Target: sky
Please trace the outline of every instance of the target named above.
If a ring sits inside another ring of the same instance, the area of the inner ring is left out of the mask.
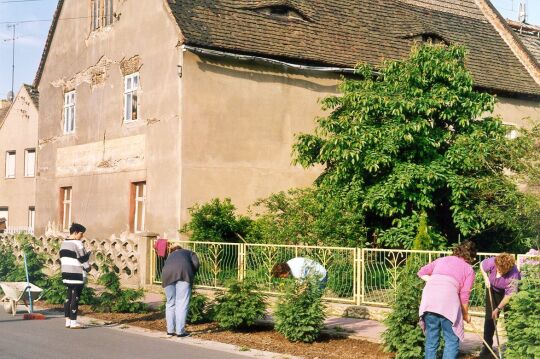
[[[8,28],[8,22],[26,21],[22,23],[17,23],[16,30],[15,55],[15,67],[14,88],[16,93],[23,83],[32,83],[37,70],[52,18],[58,0],[0,0],[0,98],[4,98],[11,89],[12,59],[12,28]],[[507,18],[517,20],[520,0],[491,0],[497,9]],[[527,0],[528,6],[528,23],[540,25],[540,0]]]

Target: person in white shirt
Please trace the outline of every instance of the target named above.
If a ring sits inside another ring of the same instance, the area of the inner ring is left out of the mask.
[[[319,263],[311,259],[302,257],[296,257],[288,261],[276,264],[271,271],[274,278],[285,278],[292,277],[301,281],[309,277],[317,277],[323,287],[325,286],[328,278],[327,270]]]

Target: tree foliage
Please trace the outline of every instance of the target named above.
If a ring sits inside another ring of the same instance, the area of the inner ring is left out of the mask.
[[[180,233],[190,234],[191,239],[195,241],[236,242],[241,241],[240,237],[245,238],[250,227],[251,221],[248,217],[235,214],[236,208],[228,197],[222,201],[216,197],[209,202],[201,205],[196,204],[188,210],[192,219],[180,229]]]
[[[426,219],[435,242],[443,238],[452,243],[463,237],[492,238],[496,232],[500,240],[512,246],[538,235],[533,229],[538,220],[538,202],[518,190],[517,181],[532,181],[537,175],[539,129],[522,130],[517,138],[509,139],[507,128],[500,119],[489,115],[494,109],[495,97],[474,89],[472,77],[465,67],[466,53],[463,47],[423,45],[413,49],[408,60],[384,62],[377,72],[367,64],[357,67],[356,78],[344,79],[340,85],[340,95],[323,99],[323,109],[331,111],[329,116],[317,119],[318,125],[315,134],[300,134],[294,146],[295,161],[305,167],[323,165],[325,169],[316,184],[332,197],[340,200],[364,217],[370,240],[378,245],[411,248],[422,213],[426,213]]]
[[[321,190],[314,188],[294,189],[285,192],[280,192],[259,200],[251,208],[256,214],[247,240],[251,242],[294,244],[338,246],[362,246],[365,238],[365,233],[363,225],[363,219],[359,213],[351,210],[351,206],[344,206],[341,202],[323,194]]]

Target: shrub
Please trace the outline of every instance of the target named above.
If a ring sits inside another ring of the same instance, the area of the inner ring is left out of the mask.
[[[257,214],[247,238],[249,242],[320,245],[331,246],[345,246],[349,247],[362,246],[366,237],[363,224],[363,218],[359,211],[351,210],[351,206],[345,206],[342,199],[332,196],[324,196],[321,190],[313,187],[304,189],[293,189],[286,192],[280,192],[271,195],[267,198],[258,200],[253,206]]]
[[[207,297],[201,294],[193,293],[190,300],[188,313],[187,318],[187,323],[191,324],[195,324],[208,322],[212,320],[214,315],[214,309],[211,303],[209,302]]]
[[[227,291],[216,298],[217,304],[215,308],[215,315],[214,319],[218,322],[219,326],[225,329],[243,329],[252,326],[256,320],[264,318],[265,310],[264,296],[256,291],[257,288],[255,284],[249,281],[232,281],[229,285]]]
[[[191,217],[191,221],[185,224],[180,230],[181,233],[190,233],[192,241],[238,242],[240,241],[240,236],[245,239],[252,221],[247,217],[235,214],[236,209],[229,198],[222,200],[216,198],[202,205],[196,204],[188,210]]]
[[[421,263],[412,255],[408,260],[399,277],[399,284],[396,290],[396,296],[392,306],[392,311],[385,321],[387,328],[383,334],[384,346],[385,351],[396,353],[396,359],[419,359],[423,358],[425,336],[418,324],[418,313],[424,282],[416,275]]]
[[[92,306],[92,310],[99,312],[143,313],[148,310],[146,303],[139,301],[144,295],[144,291],[141,289],[122,289],[120,286],[120,281],[118,276],[110,266],[103,265],[103,273],[98,280],[98,284],[105,286],[105,290],[100,296],[96,298],[96,302]]]
[[[511,309],[505,314],[505,323],[508,336],[508,342],[505,357],[509,359],[535,359],[540,358],[540,321],[537,319],[540,318],[540,265],[525,265],[523,271],[523,278],[519,284],[519,292],[514,295],[510,302]]]
[[[315,277],[302,283],[292,280],[287,285],[284,296],[279,301],[275,313],[275,329],[290,341],[295,342],[305,342],[310,343],[315,341],[319,336],[325,320],[324,307],[321,299],[323,292],[319,282]]]
[[[338,262],[331,266],[328,270],[330,274],[328,280],[327,284],[330,291],[335,295],[341,298],[345,297],[349,297],[353,296],[354,289],[353,285],[354,281],[354,271],[353,264],[349,262]]]
[[[48,277],[46,281],[47,283],[43,296],[43,300],[50,304],[63,304],[67,294],[66,293],[67,290],[65,285],[63,284],[62,279],[60,274],[56,274],[56,275]],[[90,305],[95,304],[95,293],[94,289],[87,286],[85,286],[82,291],[79,303],[85,305]]]

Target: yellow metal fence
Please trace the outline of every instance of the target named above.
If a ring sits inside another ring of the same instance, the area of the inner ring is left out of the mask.
[[[359,305],[364,304],[382,306],[389,306],[395,296],[397,286],[400,280],[401,270],[410,256],[414,255],[422,264],[426,264],[439,257],[449,255],[451,252],[335,247],[288,245],[256,244],[180,241],[169,241],[169,246],[178,244],[197,253],[201,264],[195,283],[196,287],[215,289],[224,289],[228,280],[248,278],[256,282],[263,293],[279,295],[279,280],[272,278],[271,271],[276,263],[284,262],[295,257],[308,257],[320,263],[328,270],[328,280],[324,297],[328,301],[354,304]],[[474,267],[477,274],[470,301],[470,306],[473,313],[483,313],[485,286],[479,270],[480,262],[486,258],[497,255],[497,253],[478,253]],[[158,256],[152,245],[152,254],[151,277],[154,283],[161,283],[161,270],[165,260]],[[518,265],[520,261],[524,255],[519,255]]]

